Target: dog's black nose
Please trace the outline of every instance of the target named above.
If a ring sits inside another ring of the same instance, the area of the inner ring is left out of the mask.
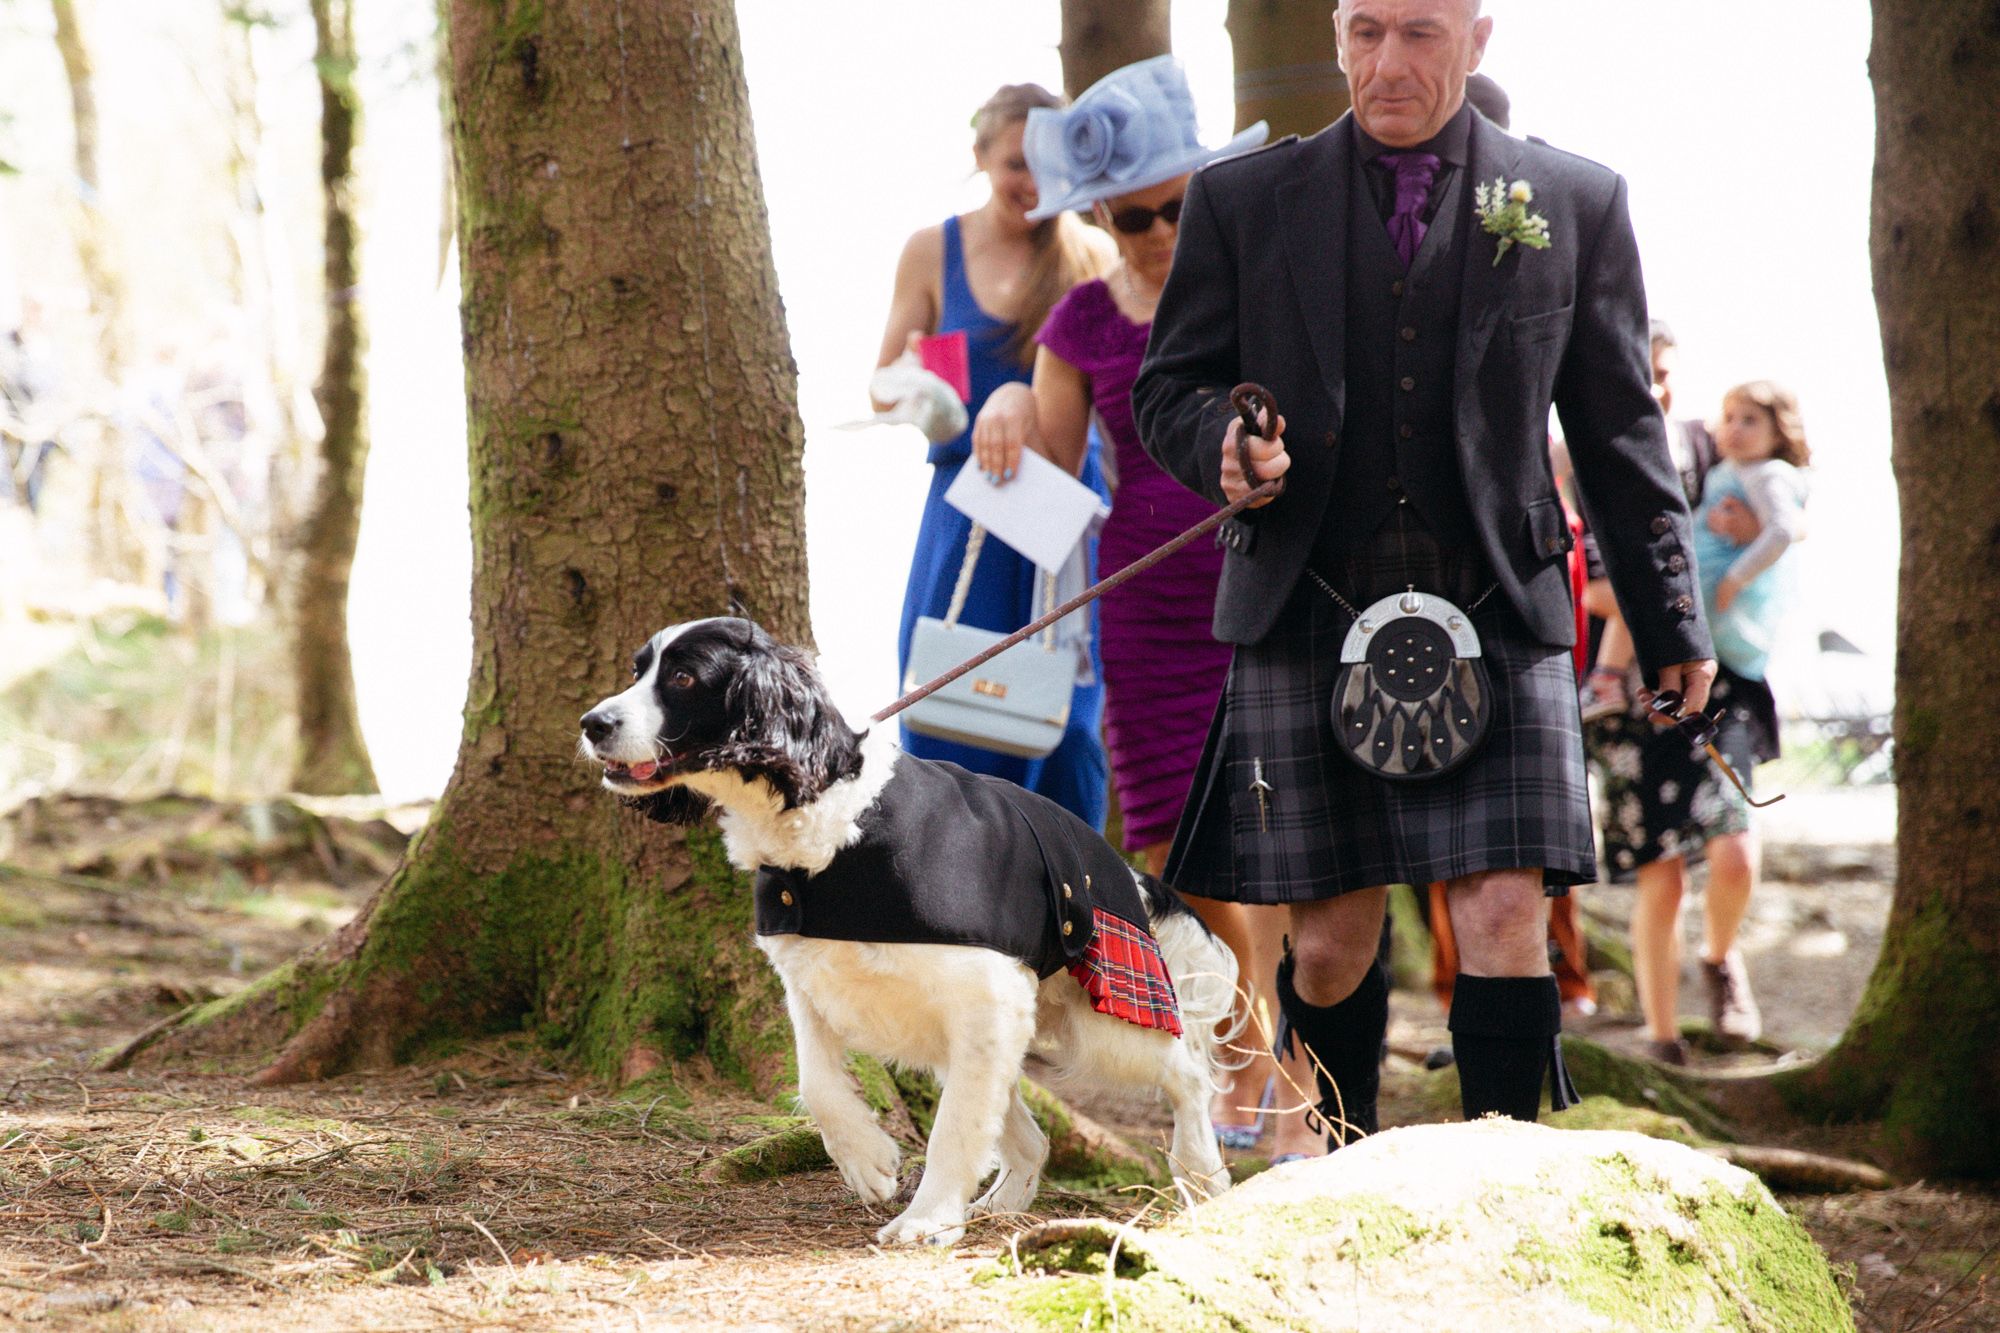
[[[617,730],[617,721],[602,710],[592,710],[581,718],[581,727],[587,739],[593,743],[600,743]]]

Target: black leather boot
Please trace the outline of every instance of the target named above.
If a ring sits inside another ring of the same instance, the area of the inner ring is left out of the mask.
[[[1329,1148],[1337,1148],[1359,1136],[1376,1133],[1381,1053],[1388,1017],[1388,985],[1381,966],[1371,966],[1354,993],[1332,1006],[1312,1006],[1300,998],[1293,984],[1294,959],[1288,949],[1277,970],[1277,987],[1282,1017],[1277,1044],[1281,1056],[1293,1038],[1303,1043],[1318,1077],[1321,1116],[1328,1128]]]
[[[1456,979],[1449,1023],[1460,1080],[1463,1114],[1468,1121],[1493,1113],[1533,1123],[1538,1117],[1541,1085],[1545,1072],[1550,1079],[1552,1108],[1562,1110],[1579,1100],[1562,1060],[1560,1045],[1561,1019],[1560,993],[1554,977],[1480,977],[1461,974]]]

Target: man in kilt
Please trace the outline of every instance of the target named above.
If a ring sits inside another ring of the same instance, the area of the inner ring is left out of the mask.
[[[1572,1094],[1560,1062],[1560,1002],[1545,950],[1546,898],[1596,876],[1571,649],[1575,632],[1566,556],[1571,540],[1546,448],[1551,404],[1560,414],[1584,505],[1649,681],[1702,709],[1715,668],[1691,559],[1690,520],[1650,385],[1646,303],[1623,179],[1605,167],[1500,131],[1464,102],[1491,31],[1477,0],[1341,0],[1333,22],[1355,109],[1325,131],[1206,167],[1194,177],[1133,405],[1148,453],[1182,483],[1220,505],[1248,493],[1229,390],[1245,378],[1268,386],[1281,414],[1247,450],[1258,481],[1283,476],[1285,492],[1220,529],[1226,557],[1213,630],[1236,654],[1169,860],[1168,877],[1185,893],[1290,907],[1290,948],[1277,977],[1285,1024],[1312,1051],[1335,1144],[1373,1129],[1388,987],[1375,958],[1388,885],[1444,881],[1462,960],[1449,1016],[1465,1114],[1535,1118],[1545,1076],[1560,1107]],[[1334,733],[1334,688],[1344,641],[1370,603],[1410,588],[1448,600],[1476,630],[1492,699],[1486,735],[1468,762],[1420,780],[1392,780],[1353,760]]]

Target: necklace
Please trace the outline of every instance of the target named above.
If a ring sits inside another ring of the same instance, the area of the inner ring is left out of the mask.
[[[1121,264],[1118,272],[1124,291],[1134,310],[1150,313],[1156,310],[1160,293],[1157,288],[1150,293],[1142,292],[1129,264]]]

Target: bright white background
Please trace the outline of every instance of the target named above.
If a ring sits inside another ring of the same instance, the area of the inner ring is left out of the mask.
[[[1874,123],[1867,77],[1868,7],[1779,0],[1487,0],[1497,25],[1486,68],[1513,96],[1515,129],[1610,164],[1627,175],[1654,311],[1677,326],[1684,349],[1679,411],[1712,412],[1728,383],[1768,375],[1801,392],[1816,453],[1811,538],[1802,550],[1808,594],[1776,673],[1782,698],[1796,706],[1865,686],[1886,701],[1897,555],[1887,409],[1866,249]],[[828,676],[849,712],[863,716],[894,695],[893,632],[926,476],[920,440],[907,427],[846,434],[830,428],[861,414],[899,246],[912,230],[977,205],[983,190],[971,176],[969,113],[1001,82],[1059,84],[1057,0],[739,0],[757,138],[807,430],[808,515],[815,629]],[[435,793],[451,770],[469,658],[465,443],[454,280],[436,283],[439,134],[425,48],[435,10],[429,0],[360,0],[368,121],[362,155],[374,447],[350,612],[363,717],[380,776],[392,796]],[[168,162],[199,100],[165,85],[150,32],[171,10],[98,0],[101,84],[109,141],[130,162]],[[1231,114],[1225,0],[1175,0],[1174,46],[1187,63],[1211,139],[1226,135]],[[311,171],[311,73],[298,35],[267,101],[284,120],[273,141]],[[1854,680],[1829,671],[1810,648],[1820,628],[1835,628],[1871,653]],[[41,91],[15,117],[60,113],[59,69],[37,55]],[[24,244],[35,218],[0,218],[0,243]],[[164,179],[155,188],[164,215],[195,194]]]

